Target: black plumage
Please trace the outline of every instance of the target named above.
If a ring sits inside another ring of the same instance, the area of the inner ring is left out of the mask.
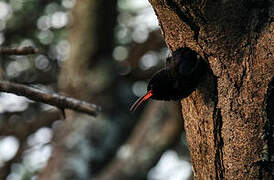
[[[177,101],[190,95],[195,89],[198,85],[201,78],[204,72],[204,64],[197,53],[189,48],[180,48],[173,52],[172,51],[172,56],[167,58],[166,63],[166,67],[163,69],[155,73],[150,80],[147,87],[147,92],[144,96],[139,98],[131,107],[131,111],[135,111],[138,107],[143,102],[150,98],[158,100],[164,100],[166,101],[173,100]]]

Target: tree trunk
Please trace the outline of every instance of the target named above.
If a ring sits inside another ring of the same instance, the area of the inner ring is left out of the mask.
[[[70,55],[63,65],[59,80],[59,88],[68,95],[74,97],[95,103],[99,99],[94,98],[95,94],[102,90],[108,78],[102,78],[102,73],[96,71],[95,65],[102,63],[103,59],[111,59],[112,50],[114,45],[114,35],[113,33],[117,17],[116,6],[117,1],[100,0],[96,1],[85,0],[77,1],[72,11],[72,20],[69,31]],[[46,167],[40,175],[39,180],[45,180],[89,179],[94,173],[100,169],[103,163],[104,159],[100,157],[94,156],[95,152],[100,152],[106,138],[108,132],[104,128],[107,123],[104,119],[96,120],[90,116],[70,111],[66,112],[66,118],[63,124],[57,127],[53,154]],[[104,152],[103,157],[109,156],[109,146]],[[103,76],[105,75],[103,71]]]
[[[268,0],[260,1],[252,0],[248,1],[244,0],[219,1],[207,0],[184,1],[172,0],[150,0],[157,16],[167,45],[173,51],[180,47],[188,47],[197,52],[209,65],[208,73],[199,86],[190,96],[181,101],[186,133],[192,158],[193,169],[195,179],[273,179],[274,148],[273,141],[274,120],[273,111],[273,54],[274,50],[273,35],[274,28],[273,17],[274,10],[273,1]]]

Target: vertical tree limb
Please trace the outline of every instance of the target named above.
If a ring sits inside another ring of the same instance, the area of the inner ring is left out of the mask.
[[[182,114],[184,118],[188,142],[193,162],[194,178],[199,179],[268,179],[274,175],[269,171],[261,171],[266,168],[260,162],[264,161],[263,155],[267,144],[263,137],[267,134],[273,137],[273,131],[265,130],[264,125],[270,121],[267,116],[264,99],[267,95],[267,87],[274,73],[272,52],[274,51],[273,36],[274,27],[273,20],[274,5],[272,1],[218,1],[208,0],[200,1],[150,0],[159,20],[167,45],[173,50],[182,47],[189,47],[201,55],[210,64],[207,77],[196,91],[189,97],[182,100]],[[269,166],[273,165],[272,161],[268,162]]]
[[[177,110],[178,106],[179,105],[170,103],[163,104],[163,102],[158,102],[156,101],[151,103],[144,113],[136,127],[126,143],[121,146],[112,162],[97,176],[96,175],[95,180],[115,180],[138,179],[146,179],[149,169],[157,162],[164,150],[165,150],[169,147],[180,138],[183,129],[182,120]]]

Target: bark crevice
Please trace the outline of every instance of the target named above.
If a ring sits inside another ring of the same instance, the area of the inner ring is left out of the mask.
[[[219,108],[215,108],[213,115],[214,115],[214,137],[216,150],[215,155],[215,163],[216,179],[219,180],[223,179],[224,175],[223,176],[224,172],[223,157],[223,144],[222,131],[221,133],[222,127],[222,120],[221,111]]]
[[[216,180],[222,180],[224,177],[224,172],[223,155],[223,147],[224,143],[222,135],[222,131],[223,121],[222,117],[221,110],[222,109],[218,108],[218,101],[219,101],[218,97],[218,93],[217,89],[218,85],[218,79],[213,74],[214,78],[214,82],[215,86],[214,87],[216,88],[214,94],[215,94],[214,103],[215,103],[213,113],[213,117],[212,117],[214,125],[213,127],[214,139],[214,144],[216,149],[215,152],[215,161],[214,163],[216,176]]]
[[[271,2],[268,0],[264,0],[262,1],[254,1],[250,3],[250,1],[246,1],[246,5],[249,10],[255,10],[255,9],[259,10],[257,15],[258,19],[257,19],[258,21],[254,29],[254,32],[260,33],[266,29],[271,21],[269,18],[270,17],[268,11],[269,13],[269,7],[271,7]]]
[[[268,86],[266,97],[266,109],[267,119],[265,123],[264,130],[264,139],[266,144],[263,150],[263,158],[261,162],[260,171],[260,178],[263,174],[263,171],[265,171],[273,175],[274,175],[274,128],[274,110],[273,112],[274,106],[274,78],[273,76]]]
[[[194,38],[197,43],[198,41],[199,34],[200,30],[200,27],[195,23],[194,19],[191,14],[189,10],[186,6],[183,6],[184,8],[180,8],[179,4],[172,0],[167,0],[166,2],[169,8],[177,14],[181,20],[187,24],[191,29],[194,33]],[[182,10],[184,9],[184,11]]]

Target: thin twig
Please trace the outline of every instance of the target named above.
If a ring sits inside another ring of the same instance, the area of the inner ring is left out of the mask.
[[[5,81],[0,81],[0,91],[4,92],[11,93],[21,96],[23,96],[35,101],[44,103],[52,105],[57,107],[61,109],[70,109],[89,114],[93,116],[96,116],[100,110],[100,107],[90,103],[76,99],[68,97],[54,93],[50,93],[31,87],[24,85],[9,82]]]
[[[0,55],[23,55],[34,54],[38,52],[38,49],[33,47],[28,46],[28,47],[11,48],[6,48],[0,47]]]

